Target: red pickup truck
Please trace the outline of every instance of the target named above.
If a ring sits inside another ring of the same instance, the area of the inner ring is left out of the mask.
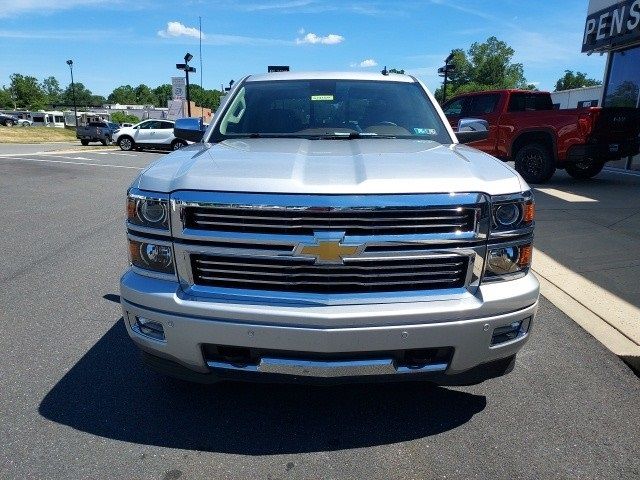
[[[573,178],[584,179],[591,178],[599,173],[607,161],[616,160],[637,154],[640,149],[640,110],[632,108],[604,108],[595,107],[561,110],[554,109],[550,93],[521,90],[498,90],[466,94],[454,97],[444,104],[443,109],[452,126],[456,128],[461,118],[479,118],[489,122],[489,138],[469,144],[474,147],[506,161],[514,161],[516,170],[530,183],[543,183],[550,179],[557,168],[565,169]]]

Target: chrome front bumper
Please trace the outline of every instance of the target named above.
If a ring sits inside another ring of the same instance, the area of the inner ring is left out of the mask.
[[[224,302],[185,296],[176,282],[149,278],[128,270],[121,279],[121,300],[125,322],[130,336],[142,350],[154,356],[174,362],[194,372],[205,374],[213,372],[236,372],[252,374],[277,374],[292,377],[318,377],[408,376],[420,373],[441,373],[455,375],[486,363],[510,357],[516,354],[528,339],[530,330],[517,338],[495,346],[490,345],[494,328],[534,317],[537,309],[539,288],[537,280],[532,273],[518,280],[482,285],[474,295],[468,294],[458,299],[384,304],[340,305],[305,307],[286,305],[248,304]],[[295,358],[264,355],[256,365],[236,365],[229,362],[207,361],[202,353],[204,343],[276,351],[295,352]],[[451,347],[454,353],[446,363],[436,363],[414,368],[398,365],[384,352]],[[160,323],[164,327],[165,341],[159,341],[144,335],[132,328],[138,316]],[[365,353],[367,358],[323,360],[317,356],[345,353]]]

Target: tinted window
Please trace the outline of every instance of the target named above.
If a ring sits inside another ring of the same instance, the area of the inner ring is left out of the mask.
[[[553,110],[553,104],[549,95],[540,94],[518,93],[511,94],[508,111],[513,112],[548,110]]]
[[[347,80],[294,80],[290,81],[272,81],[248,82],[240,88],[230,102],[214,135],[224,138],[236,136],[265,135],[321,138],[345,136],[351,133],[370,138],[381,136],[427,139],[442,143],[450,143],[451,139],[444,125],[426,94],[417,83]]]
[[[640,46],[626,50],[612,53],[611,64],[607,82],[603,105],[605,107],[640,107]]]
[[[463,108],[466,97],[464,98],[456,99],[446,104],[443,109],[445,115],[452,116],[461,116]]]
[[[170,122],[163,121],[161,122],[157,122],[161,125],[158,127],[155,128],[168,129],[172,129],[174,128],[174,124]]]
[[[158,128],[157,125],[158,122],[152,121],[146,121],[148,122],[141,123],[139,126],[140,129],[153,129]]]
[[[497,105],[500,98],[500,94],[487,94],[483,95],[470,96],[464,110],[464,115],[470,117],[484,115],[492,113],[496,110]]]

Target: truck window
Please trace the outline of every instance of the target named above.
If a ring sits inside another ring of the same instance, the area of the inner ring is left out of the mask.
[[[510,112],[538,111],[545,110],[553,110],[553,104],[549,95],[540,94],[518,93],[513,93],[510,98],[508,110]]]
[[[500,94],[484,94],[470,97],[464,112],[464,116],[470,116],[468,117],[479,116],[489,114],[495,111],[500,98]]]
[[[360,134],[360,138],[390,137],[429,140],[441,143],[451,143],[451,139],[435,108],[418,83],[402,82],[358,80],[328,80],[247,81],[236,93],[223,115],[215,135],[219,138],[262,135],[267,136],[310,137],[314,139],[332,138],[352,134]]]
[[[466,98],[467,97],[454,100],[446,104],[443,109],[446,116],[458,116],[462,115],[462,111]]]

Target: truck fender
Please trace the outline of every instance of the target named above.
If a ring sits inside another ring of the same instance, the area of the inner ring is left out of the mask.
[[[534,128],[524,129],[513,139],[508,147],[508,159],[513,160],[519,149],[528,144],[533,143],[540,143],[547,144],[550,148],[553,158],[557,160],[557,137],[555,131],[550,128],[542,128],[536,127]]]

